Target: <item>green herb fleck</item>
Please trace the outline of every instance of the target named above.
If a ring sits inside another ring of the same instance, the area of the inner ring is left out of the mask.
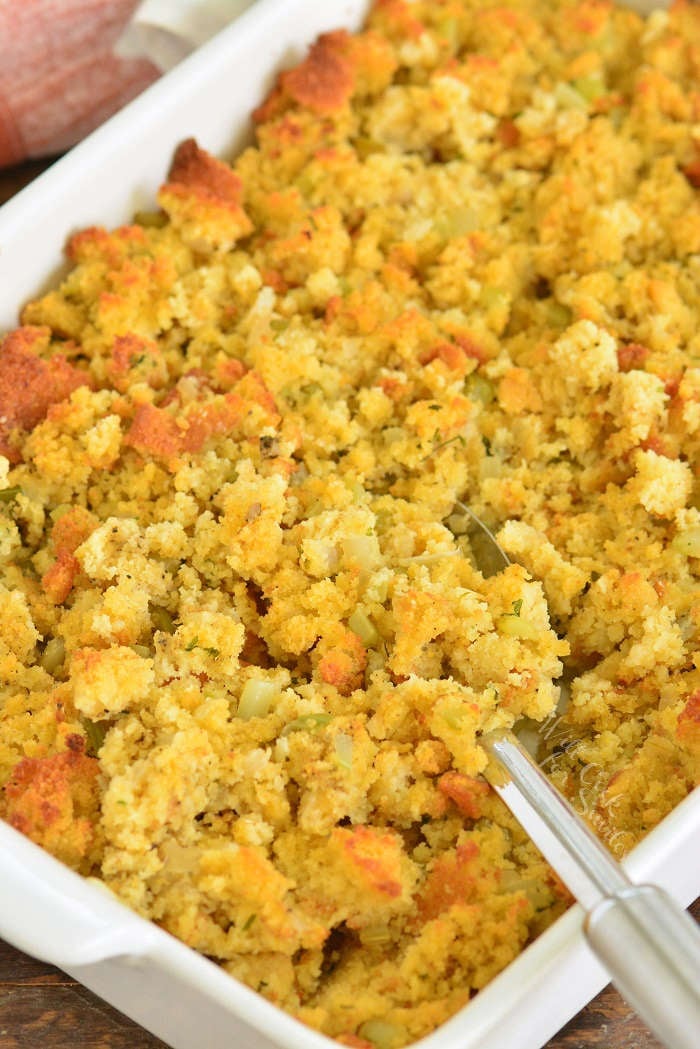
[[[1,490],[0,491],[0,502],[9,503],[13,501],[21,492],[21,488],[18,486],[14,486]]]
[[[185,652],[191,652],[199,646],[199,639],[196,634],[191,640],[185,647]]]
[[[247,919],[242,927],[242,931],[248,931],[251,927],[255,921],[257,917],[257,913],[252,913]]]
[[[523,599],[519,599],[512,602],[512,615],[518,617],[520,616],[521,611],[523,603]]]

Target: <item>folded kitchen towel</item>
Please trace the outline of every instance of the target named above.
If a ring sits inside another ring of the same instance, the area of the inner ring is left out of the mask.
[[[163,71],[167,71],[191,51],[205,42],[222,28],[251,6],[255,0],[150,0],[142,0],[117,44],[117,53],[127,57],[147,56]]]
[[[114,45],[138,5],[136,0],[0,0],[0,166],[16,163],[25,158],[61,152],[87,134],[157,77],[160,70],[146,57],[125,58],[114,54]]]

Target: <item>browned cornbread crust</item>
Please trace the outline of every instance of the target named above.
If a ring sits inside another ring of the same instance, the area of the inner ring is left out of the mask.
[[[566,892],[484,781],[479,733],[525,715],[548,724],[550,772],[616,852],[624,853],[684,797],[697,780],[700,739],[698,437],[700,430],[700,9],[683,2],[646,20],[602,0],[517,0],[498,7],[466,0],[379,0],[362,34],[328,33],[256,112],[256,143],[229,167],[189,140],[179,147],[156,211],[112,232],[88,229],[69,241],[70,273],[58,289],[31,303],[0,349],[0,812],[13,825],[298,1017],[350,1046],[391,1049],[427,1033],[462,1006],[568,905]],[[475,567],[462,501],[491,525],[516,564],[488,580]],[[555,717],[563,665],[572,681],[569,710]]]

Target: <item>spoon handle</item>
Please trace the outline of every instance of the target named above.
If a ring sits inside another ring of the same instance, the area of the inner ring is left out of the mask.
[[[589,944],[606,967],[617,989],[663,1044],[672,1049],[697,1049],[700,1032],[700,934],[694,922],[664,891],[653,885],[631,885],[628,889],[601,901],[586,917],[584,927]]]
[[[584,929],[588,942],[609,973],[613,983],[667,1049],[697,1049],[700,1029],[700,932],[692,919],[662,890],[652,885],[635,885],[547,777],[512,732],[497,731],[481,740],[491,760],[487,778],[587,912]]]

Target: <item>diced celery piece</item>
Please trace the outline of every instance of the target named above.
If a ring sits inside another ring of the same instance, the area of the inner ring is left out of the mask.
[[[353,752],[353,741],[351,736],[345,733],[341,732],[336,735],[334,742],[334,747],[336,759],[339,765],[348,771],[352,768]]]
[[[139,644],[132,644],[130,647],[136,654],[143,658],[151,658],[153,654],[152,650],[147,647],[147,646]]]
[[[96,757],[103,744],[109,726],[103,723],[96,723],[86,719],[83,724],[87,741],[87,751],[91,756]]]
[[[174,619],[170,612],[164,608],[157,606],[151,607],[151,619],[154,629],[171,634],[175,631]]]
[[[671,542],[671,546],[673,549],[687,557],[700,558],[700,526],[694,526],[678,533]]]
[[[554,300],[550,300],[546,305],[546,312],[547,322],[552,326],[558,328],[565,328],[571,323],[573,315],[571,310],[566,306]]]
[[[300,192],[305,196],[309,195],[313,192],[316,183],[314,177],[308,172],[303,169],[296,179],[296,185]]]
[[[435,28],[438,35],[446,41],[453,52],[459,47],[460,41],[460,23],[458,18],[448,16],[440,19],[436,24]]]
[[[360,1036],[373,1044],[378,1049],[395,1049],[405,1043],[407,1036],[407,1030],[400,1025],[377,1018],[365,1022],[360,1026],[359,1031]]]
[[[470,399],[480,402],[485,407],[489,406],[495,399],[496,394],[493,383],[486,377],[474,372],[468,378],[466,382],[466,391]]]
[[[489,310],[493,308],[499,308],[508,304],[508,294],[502,289],[494,286],[484,285],[479,294],[479,303],[484,309]]]
[[[572,83],[575,90],[588,102],[593,102],[607,93],[607,89],[602,80],[598,77],[592,76],[576,78]]]
[[[361,930],[360,937],[363,944],[371,946],[377,945],[380,946],[389,942],[392,938],[391,930],[386,925],[374,926],[365,927]]]
[[[40,659],[40,664],[46,672],[53,675],[63,664],[65,659],[65,643],[62,637],[56,637],[49,640]]]
[[[62,517],[72,509],[70,504],[63,503],[58,505],[50,511],[49,516],[54,523],[58,521]]]
[[[375,627],[370,618],[360,609],[356,609],[348,619],[348,625],[352,631],[356,634],[365,645],[370,646],[374,645],[377,641],[379,636]]]
[[[586,99],[569,83],[560,82],[555,86],[554,95],[558,106],[563,109],[587,109],[587,104]]]
[[[137,211],[134,216],[134,223],[144,228],[163,228],[168,223],[168,217],[164,211]]]
[[[301,716],[288,723],[283,729],[281,735],[286,736],[297,731],[316,731],[328,725],[333,719],[332,715],[323,712],[319,713],[314,713]]]
[[[530,620],[509,612],[499,617],[496,624],[498,631],[502,634],[524,640],[534,640],[543,636],[544,631]]]

